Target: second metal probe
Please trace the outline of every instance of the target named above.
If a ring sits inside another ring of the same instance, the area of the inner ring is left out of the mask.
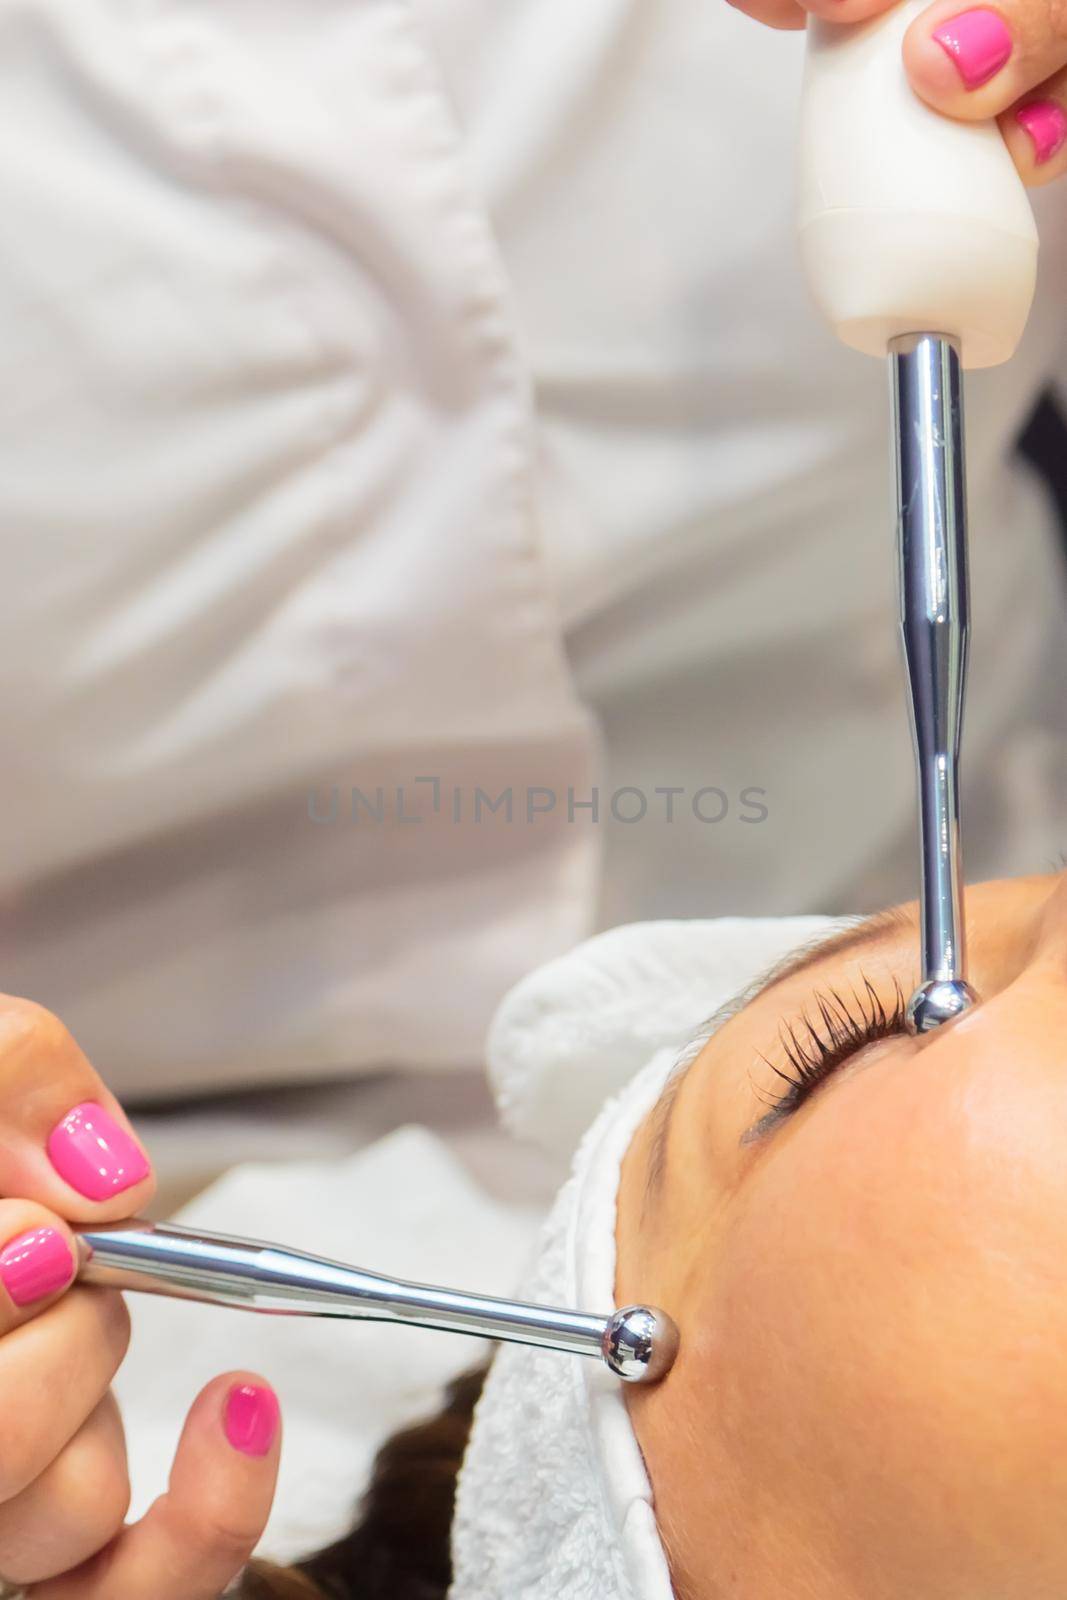
[[[915,334],[895,339],[889,347],[895,431],[900,613],[918,783],[920,846],[921,983],[906,1008],[909,1031],[922,1034],[957,1016],[977,1000],[967,981],[959,813],[959,753],[965,694],[969,625],[969,595],[961,360],[955,341],[935,334]]]
[[[678,1346],[678,1333],[670,1317],[655,1307],[630,1306],[605,1316],[511,1301],[402,1281],[273,1244],[139,1220],[78,1231],[88,1255],[78,1275],[84,1283],[202,1301],[271,1314],[322,1316],[409,1324],[602,1358],[613,1373],[626,1382],[656,1382],[671,1368]]]

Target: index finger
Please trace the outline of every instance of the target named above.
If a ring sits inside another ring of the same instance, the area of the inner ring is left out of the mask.
[[[132,1214],[150,1198],[154,1185],[150,1164],[123,1111],[66,1028],[54,1015],[31,1001],[0,994],[0,1196],[36,1200],[69,1221],[112,1221]]]
[[[59,1217],[32,1201],[0,1199],[0,1340],[19,1325],[43,1312],[71,1285],[77,1272],[80,1255],[77,1243],[67,1225]]]

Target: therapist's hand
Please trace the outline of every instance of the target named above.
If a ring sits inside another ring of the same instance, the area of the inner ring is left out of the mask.
[[[912,22],[904,41],[904,63],[915,92],[939,112],[966,121],[996,117],[1019,172],[1030,187],[1067,175],[1067,0],[999,0],[995,6],[959,0],[936,0]],[[860,22],[891,8],[885,0],[768,0],[731,0],[741,11],[778,28],[803,28],[808,12],[836,23]]]
[[[57,1018],[29,1002],[0,995],[0,1577],[26,1587],[33,1600],[215,1600],[247,1559],[265,1524],[274,1489],[278,1457],[278,1410],[272,1391],[252,1374],[236,1373],[215,1379],[194,1402],[178,1447],[168,1490],[136,1525],[124,1526],[129,1494],[122,1424],[108,1387],[126,1352],[130,1321],[118,1293],[72,1285],[78,1256],[70,1224],[119,1220],[142,1209],[154,1189],[150,1165],[121,1109]],[[173,1383],[172,1372],[159,1371],[160,1392]]]

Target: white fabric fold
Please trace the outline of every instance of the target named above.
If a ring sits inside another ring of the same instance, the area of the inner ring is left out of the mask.
[[[842,919],[806,918],[636,924],[604,934],[525,979],[501,1004],[490,1035],[490,1069],[505,1122],[556,1150],[566,1145],[604,1094],[615,1091],[578,1147],[571,1173],[540,1236],[537,1256],[521,1289],[523,1297],[599,1313],[615,1306],[615,1218],[621,1161],[640,1122],[655,1101],[693,1033],[791,950],[827,935]],[[479,1406],[459,1485],[453,1533],[454,1579],[450,1600],[671,1600],[671,1579],[656,1525],[651,1487],[629,1419],[622,1386],[597,1362],[504,1346],[496,1356]],[[679,1320],[685,1338],[683,1308],[667,1307]]]
[[[494,1360],[479,1407],[459,1485],[453,1535],[454,1600],[669,1600],[672,1589],[651,1506],[651,1489],[626,1412],[622,1386],[598,1361],[505,1345]],[[619,1166],[638,1123],[657,1098],[676,1058],[667,1047],[610,1103],[582,1142],[571,1178],[561,1192],[540,1237],[536,1266],[522,1293],[536,1300],[605,1313],[614,1306],[614,1225]]]

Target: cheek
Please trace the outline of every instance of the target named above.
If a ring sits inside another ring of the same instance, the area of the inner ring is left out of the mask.
[[[771,1600],[816,1592],[822,1600],[890,1600],[936,1595],[937,1600],[1002,1600],[1010,1594],[1062,1596],[1067,1580],[1067,1281],[1055,1262],[1067,1222],[1067,1181],[1040,1162],[1036,1172],[1023,1164],[1026,1116],[1013,1101],[1011,1117],[974,1082],[925,1085],[916,1072],[906,1086],[853,1080],[781,1139],[744,1184],[718,1235],[690,1265],[681,1292],[684,1343],[675,1372],[661,1389],[636,1399],[635,1417],[683,1593],[696,1599]]]

